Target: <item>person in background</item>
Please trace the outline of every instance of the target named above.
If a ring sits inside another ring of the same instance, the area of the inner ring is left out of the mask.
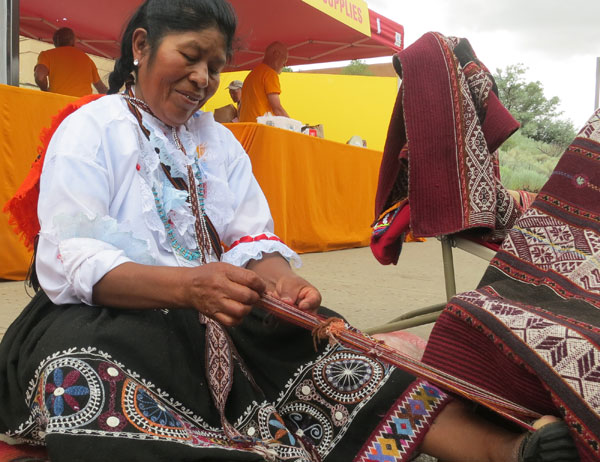
[[[243,82],[239,80],[233,80],[228,86],[230,96],[233,102],[237,105],[238,112],[241,104]]]
[[[239,111],[241,100],[243,82],[239,80],[232,80],[228,86],[229,92],[232,100],[234,104],[229,104],[225,106],[215,109],[214,113],[214,117],[217,122],[224,123],[230,123],[239,122]]]
[[[34,69],[34,76],[36,83],[41,90],[73,96],[81,97],[92,93],[92,83],[99,93],[106,93],[107,89],[100,77],[96,66],[92,59],[82,51],[75,47],[75,35],[72,29],[65,27],[57,30],[53,36],[54,49],[43,51],[38,57],[38,62]]]
[[[288,56],[288,51],[286,46],[280,42],[273,42],[267,48],[262,62],[251,71],[246,78],[243,85],[242,94],[241,107],[239,116],[240,122],[256,122],[256,118],[263,115],[269,111],[272,115],[289,117],[288,113],[283,107],[280,100],[281,89],[279,79],[279,75],[287,62]]]

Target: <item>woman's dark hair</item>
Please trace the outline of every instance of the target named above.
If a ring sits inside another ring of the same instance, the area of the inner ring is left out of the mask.
[[[133,63],[132,40],[133,33],[138,27],[147,30],[147,38],[150,48],[150,60],[153,57],[164,36],[171,32],[200,31],[214,26],[224,35],[227,59],[231,58],[233,51],[233,40],[237,24],[237,20],[232,7],[226,0],[146,0],[132,16],[123,33],[121,44],[121,56],[116,60],[114,68],[109,77],[109,94],[117,93],[120,89],[131,77],[131,73],[136,71]]]

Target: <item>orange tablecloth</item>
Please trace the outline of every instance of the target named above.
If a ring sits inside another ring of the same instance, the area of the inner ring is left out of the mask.
[[[275,231],[286,243],[299,252],[312,252],[368,245],[369,239],[381,152],[346,145],[257,124],[229,124],[228,126],[246,149],[252,160],[254,172],[269,202],[275,223]],[[36,156],[41,128],[49,126],[51,117],[75,98],[66,96],[0,85],[0,167],[3,179],[0,185],[0,209],[19,187]],[[10,228],[6,214],[0,212],[0,279],[22,280],[26,277],[31,255]]]
[[[368,245],[370,237],[370,225],[373,220],[374,204],[380,162],[382,156],[381,152],[334,142],[259,124],[247,123],[226,124],[241,143],[251,158],[255,175],[268,200],[275,225],[275,233],[297,252],[313,252],[348,248]]]
[[[0,170],[2,174],[0,185],[0,279],[20,280],[25,278],[30,261],[31,255],[9,226],[7,215],[1,212],[5,204],[18,188],[28,172],[32,163],[37,155],[37,149],[40,144],[39,135],[42,128],[49,126],[51,117],[67,104],[75,100],[73,97],[8,86],[0,84]]]

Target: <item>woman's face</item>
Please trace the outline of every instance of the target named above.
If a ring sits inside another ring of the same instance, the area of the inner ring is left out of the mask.
[[[167,125],[176,126],[184,123],[215,94],[220,82],[220,74],[226,62],[225,40],[222,33],[216,28],[211,27],[200,31],[174,32],[164,36],[152,58],[144,29],[136,29],[133,38],[133,55],[139,62],[135,96],[145,101],[156,116]]]

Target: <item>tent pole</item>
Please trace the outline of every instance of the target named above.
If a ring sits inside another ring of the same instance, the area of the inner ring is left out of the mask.
[[[3,58],[0,61],[0,83],[17,86],[19,85],[19,0],[5,0],[0,3],[0,54]]]

